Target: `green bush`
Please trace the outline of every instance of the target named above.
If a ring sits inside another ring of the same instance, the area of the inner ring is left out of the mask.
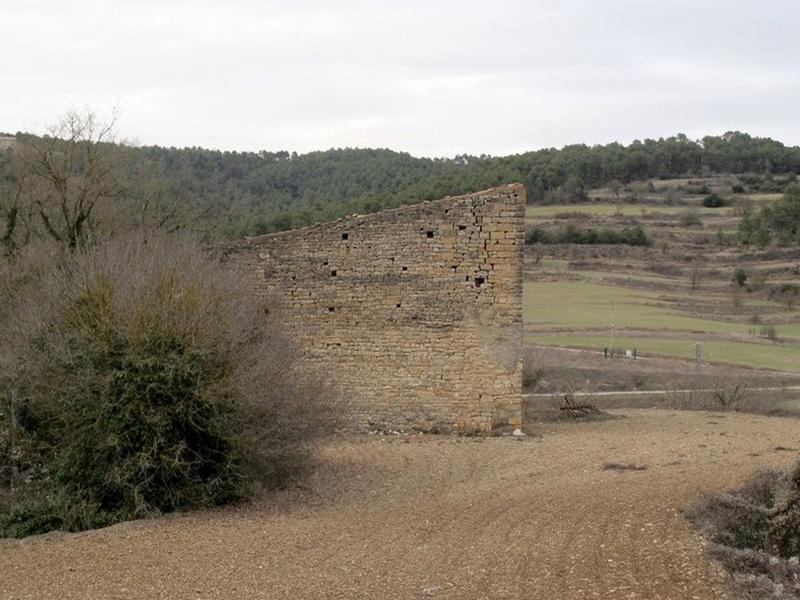
[[[548,244],[553,243],[551,240],[551,236],[548,231],[543,228],[534,226],[526,229],[525,236],[525,244],[531,245],[537,243]]]
[[[727,205],[727,201],[715,193],[712,193],[706,196],[705,196],[702,202],[702,206],[709,208],[716,208],[723,207]]]
[[[742,268],[736,268],[732,275],[732,281],[740,288],[744,286],[747,281],[748,277],[747,271]]]
[[[761,247],[766,247],[774,239],[781,244],[788,245],[800,245],[800,186],[793,183],[786,186],[784,195],[777,201],[756,211],[750,209],[746,210],[738,226],[738,233],[740,241],[744,244],[752,244]]]
[[[78,530],[157,513],[224,504],[244,497],[255,480],[268,486],[280,485],[305,463],[307,446],[326,430],[325,395],[304,381],[288,345],[253,297],[242,274],[208,255],[192,243],[158,238],[129,238],[110,242],[88,252],[63,258],[38,284],[26,287],[5,319],[0,354],[0,414],[7,415],[5,427],[19,443],[15,451],[25,454],[18,462],[30,483],[21,498],[0,520],[4,535],[24,535],[50,529]]]
[[[580,229],[571,224],[557,232],[551,232],[543,228],[534,226],[526,229],[525,244],[539,243],[546,244],[585,244],[589,245],[598,244],[618,244],[636,246],[652,246],[652,241],[641,225],[619,229],[604,228],[598,229],[591,228]]]

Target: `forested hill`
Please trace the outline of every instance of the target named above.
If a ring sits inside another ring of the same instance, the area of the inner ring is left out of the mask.
[[[370,212],[406,203],[478,190],[509,182],[524,182],[531,202],[564,201],[580,198],[585,188],[598,186],[612,180],[627,181],[709,173],[800,173],[800,147],[787,147],[777,141],[737,132],[730,132],[693,141],[682,134],[667,139],[636,141],[627,146],[617,143],[595,146],[573,145],[558,149],[546,149],[502,157],[464,155],[443,159],[420,158],[386,149],[335,149],[299,155],[286,152],[226,152],[196,148],[139,147],[131,149],[129,172],[146,172],[149,178],[159,180],[169,193],[199,207],[213,207],[226,218],[220,233],[228,237],[267,232],[336,218],[346,214]]]

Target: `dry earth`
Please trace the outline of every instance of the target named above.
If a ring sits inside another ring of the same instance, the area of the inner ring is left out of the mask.
[[[797,420],[744,415],[670,411],[627,410],[615,421],[542,425],[538,438],[360,437],[335,441],[321,452],[320,467],[306,489],[283,493],[265,502],[229,509],[147,520],[80,534],[51,534],[25,540],[0,542],[0,596],[10,599],[237,598],[498,598],[706,599],[727,597],[725,573],[704,555],[704,543],[679,512],[702,493],[735,485],[761,467],[791,465],[798,453],[775,449],[800,446],[800,424]],[[647,470],[619,472],[601,469],[606,461],[648,465]]]

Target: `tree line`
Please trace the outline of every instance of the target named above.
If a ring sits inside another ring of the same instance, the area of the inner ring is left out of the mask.
[[[233,152],[193,148],[137,147],[113,144],[121,189],[117,192],[139,208],[147,205],[151,218],[159,219],[179,205],[195,216],[202,215],[214,226],[207,228],[209,238],[230,238],[282,230],[328,220],[355,213],[365,213],[514,182],[525,183],[530,202],[565,202],[583,200],[587,189],[615,182],[718,173],[786,174],[800,172],[800,148],[738,131],[693,140],[682,134],[666,138],[591,146],[579,144],[533,151],[508,156],[460,155],[450,158],[422,158],[386,149],[345,148],[299,154],[285,151]],[[0,153],[0,183],[9,186],[15,183],[12,152]],[[48,139],[16,133],[19,149]],[[193,220],[184,213],[183,221]]]

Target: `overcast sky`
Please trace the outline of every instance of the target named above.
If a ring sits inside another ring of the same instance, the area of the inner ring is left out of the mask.
[[[88,105],[102,112],[115,105],[121,110],[120,134],[144,144],[250,150],[310,150],[334,147],[387,147],[427,156],[492,153],[497,155],[576,142],[595,143],[686,133],[691,137],[737,129],[800,145],[800,0],[527,0],[459,1],[185,0],[0,0],[0,131],[41,130],[67,108]]]

